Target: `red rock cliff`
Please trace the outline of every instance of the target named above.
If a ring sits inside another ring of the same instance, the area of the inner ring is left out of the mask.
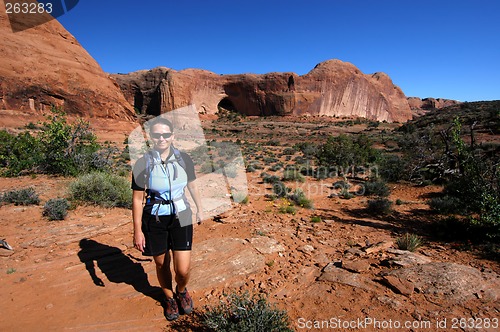
[[[61,107],[68,113],[97,117],[124,118],[132,119],[134,114],[132,106],[127,102],[118,86],[101,68],[98,64],[63,26],[55,20],[18,32],[14,33],[4,9],[5,5],[4,0],[0,0],[0,38],[1,42],[0,51],[0,109],[29,109],[36,111],[50,109],[52,104]],[[27,17],[22,19],[31,19]]]
[[[260,75],[251,74],[229,75],[219,75],[204,70],[190,69],[179,71],[163,68],[112,76],[118,82],[128,101],[143,113],[157,114],[195,103],[199,112],[216,113],[219,106],[248,115],[299,115],[356,116],[375,120],[393,122],[403,122],[412,118],[410,107],[406,98],[401,89],[394,85],[389,77],[381,72],[366,76],[353,65],[339,60],[330,60],[319,64],[307,74],[300,76],[294,73],[271,73]]]

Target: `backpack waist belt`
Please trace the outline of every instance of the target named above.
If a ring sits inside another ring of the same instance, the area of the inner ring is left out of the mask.
[[[152,206],[156,204],[164,205],[169,204],[173,205],[173,209],[175,212],[175,207],[174,203],[176,202],[184,199],[184,197],[182,196],[178,198],[174,198],[173,200],[166,200],[160,197],[155,197],[154,196],[149,199],[148,199],[145,205],[148,206]],[[158,213],[159,213],[159,206],[158,208],[155,215],[157,223],[158,222],[160,221]]]

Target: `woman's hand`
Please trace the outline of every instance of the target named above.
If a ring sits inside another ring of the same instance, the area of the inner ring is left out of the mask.
[[[203,219],[203,215],[201,211],[198,211],[196,214],[196,221],[199,226],[202,223]]]
[[[134,232],[134,247],[142,253],[143,251],[144,253],[145,245],[145,239],[144,235],[142,231],[138,231],[140,232]]]

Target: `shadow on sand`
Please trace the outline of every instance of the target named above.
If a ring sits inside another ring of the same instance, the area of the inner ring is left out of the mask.
[[[88,239],[82,239],[79,244],[80,248],[78,255],[81,262],[85,264],[87,270],[95,285],[105,287],[104,282],[97,276],[94,261],[97,266],[106,276],[109,281],[115,283],[125,283],[132,286],[135,290],[158,301],[162,300],[162,292],[160,287],[151,286],[148,280],[148,276],[140,263],[133,261],[130,257],[126,255],[118,248],[107,245]]]

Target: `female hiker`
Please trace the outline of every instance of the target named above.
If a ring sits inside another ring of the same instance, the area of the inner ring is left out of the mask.
[[[193,229],[191,208],[185,194],[185,188],[187,187],[197,208],[196,221],[201,224],[202,216],[200,200],[194,183],[195,177],[194,165],[191,159],[187,154],[176,149],[173,145],[174,135],[172,123],[164,118],[158,117],[151,122],[149,133],[154,147],[135,163],[132,180],[133,200],[132,210],[134,234],[134,247],[147,256],[152,256],[156,265],[156,272],[159,283],[166,298],[163,304],[165,317],[169,320],[176,320],[179,315],[179,305],[184,314],[189,314],[193,309],[193,301],[187,289],[189,279]],[[176,288],[175,293],[172,284],[171,261],[174,267]]]

